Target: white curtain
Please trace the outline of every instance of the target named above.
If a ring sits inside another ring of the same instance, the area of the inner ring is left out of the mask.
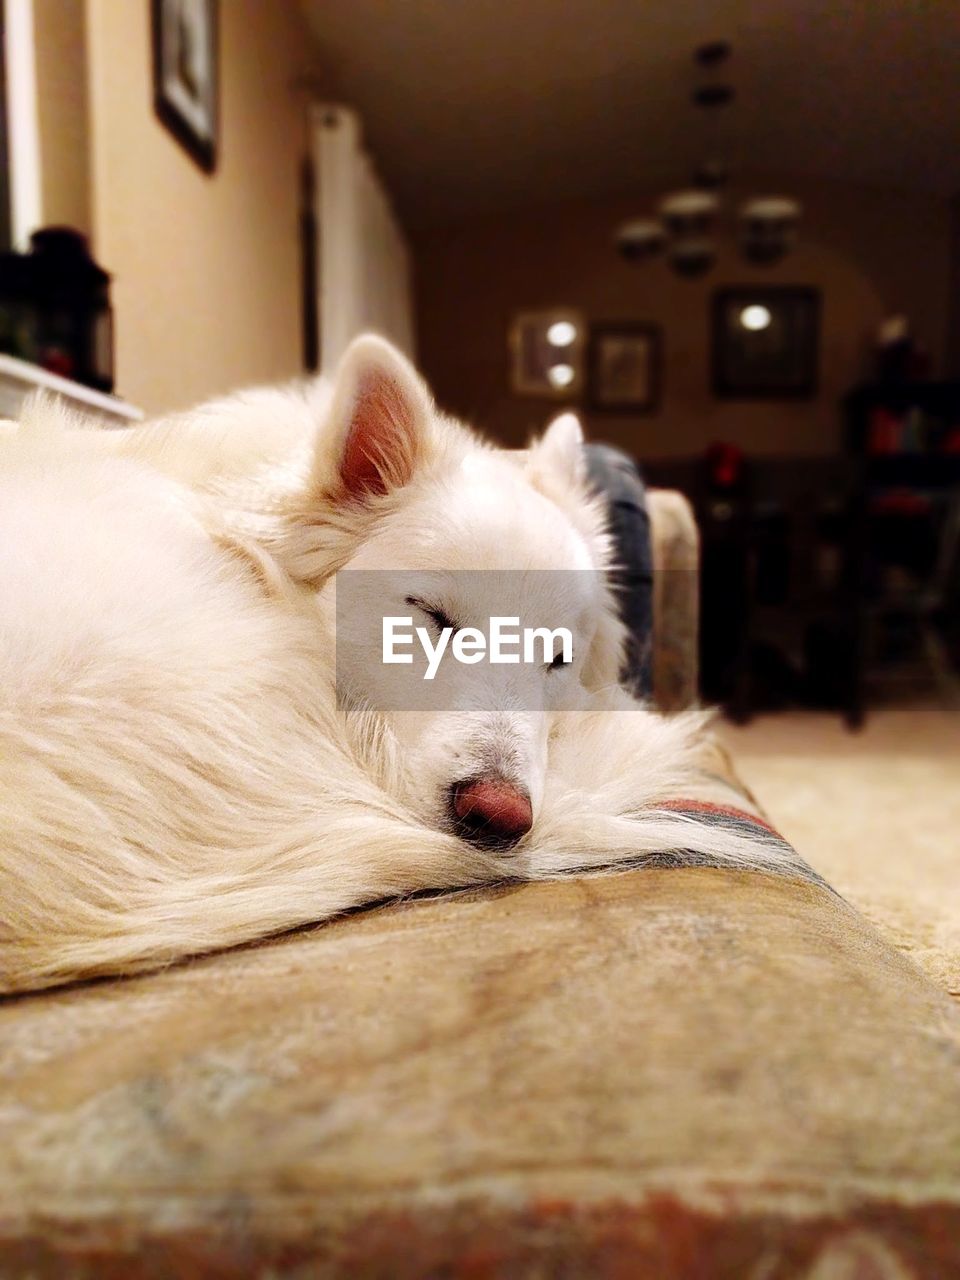
[[[411,270],[409,247],[369,155],[363,149],[360,121],[351,109],[337,105],[315,105],[311,113],[315,183],[317,290],[321,372],[330,372],[353,337],[364,331],[376,331],[414,358]]]

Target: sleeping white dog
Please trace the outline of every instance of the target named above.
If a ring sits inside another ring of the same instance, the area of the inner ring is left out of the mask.
[[[97,974],[123,973],[286,930],[385,897],[514,877],[535,879],[651,857],[777,868],[791,863],[786,846],[734,826],[702,823],[676,811],[676,798],[710,796],[709,748],[699,715],[665,719],[630,701],[616,686],[623,636],[604,576],[609,553],[601,507],[586,491],[579,431],[563,420],[522,455],[499,452],[438,413],[416,372],[381,339],[361,338],[348,351],[335,383],[247,393],[124,433],[81,428],[42,402],[0,437],[0,990],[15,991]],[[438,643],[497,612],[536,627],[549,606],[570,625],[572,654],[551,653],[498,681],[492,700],[477,696],[473,666],[445,664],[438,695],[421,707],[399,706],[364,648],[356,611],[339,609],[344,635],[337,646],[337,584],[346,570],[365,570],[385,585],[377,607]],[[543,585],[557,569],[566,595],[548,601]]]

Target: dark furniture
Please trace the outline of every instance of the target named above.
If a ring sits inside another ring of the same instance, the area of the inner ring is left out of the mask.
[[[844,401],[848,453],[858,460],[861,479],[861,541],[858,568],[856,698],[862,718],[869,672],[897,650],[917,652],[945,699],[960,705],[960,681],[954,672],[960,655],[960,407],[960,382],[890,381],[857,386]]]
[[[735,483],[714,485],[705,459],[645,461],[648,484],[682,490],[694,504],[701,535],[701,693],[704,701],[721,704],[735,720],[747,721],[758,708],[795,704],[837,708],[853,728],[864,721],[871,677],[917,667],[916,654],[922,655],[924,675],[932,671],[942,692],[949,696],[960,651],[960,455],[932,454],[866,456],[849,451],[845,456],[747,459]],[[916,558],[898,574],[894,552],[907,548],[916,543]],[[859,413],[870,400],[859,392],[851,404]]]

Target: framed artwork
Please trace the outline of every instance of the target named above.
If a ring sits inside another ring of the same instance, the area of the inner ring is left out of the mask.
[[[714,394],[724,398],[784,399],[813,397],[817,391],[821,294],[814,288],[799,286],[737,286],[716,290],[713,299],[712,330],[712,375]]]
[[[585,344],[585,325],[581,316],[574,310],[557,308],[552,310],[520,313],[513,318],[508,337],[511,360],[511,388],[518,395],[567,400],[580,397],[583,384],[583,352]]]
[[[152,22],[154,107],[158,117],[205,172],[212,173],[216,167],[218,136],[218,55],[217,0],[152,0]]]
[[[660,394],[661,330],[656,326],[644,323],[604,323],[591,326],[588,354],[589,386],[589,402],[592,409],[616,413],[652,413],[658,408]]]

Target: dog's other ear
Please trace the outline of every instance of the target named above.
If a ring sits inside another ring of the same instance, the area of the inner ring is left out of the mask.
[[[324,452],[328,456],[317,459],[329,491],[341,499],[361,501],[369,497],[383,495],[410,482],[424,454],[434,406],[425,385],[408,361],[387,341],[368,334],[353,340],[343,357],[337,373]]]
[[[607,576],[611,564],[612,550],[608,529],[607,506],[589,486],[583,432],[576,413],[566,411],[555,417],[549,424],[543,436],[533,443],[529,451],[527,465],[530,482],[563,510],[586,541],[594,564],[594,571],[602,575],[603,603],[595,636],[584,664],[581,679],[586,688],[593,690],[616,685],[626,638],[626,630],[620,618]]]
[[[584,442],[583,431],[578,417],[573,411],[564,411],[552,419],[542,437],[531,445],[529,456],[529,468],[533,476],[550,476],[564,483],[578,486],[585,481],[586,469],[583,446]]]
[[[582,501],[586,493],[587,474],[582,426],[576,414],[567,410],[552,419],[542,437],[533,441],[527,453],[526,468],[528,478],[533,486],[564,508],[575,506]]]
[[[568,411],[557,415],[538,440],[534,440],[527,455],[527,471],[533,484],[551,497],[557,497],[557,490],[571,489],[578,493],[586,482],[586,461],[584,455],[584,432],[575,413]]]

